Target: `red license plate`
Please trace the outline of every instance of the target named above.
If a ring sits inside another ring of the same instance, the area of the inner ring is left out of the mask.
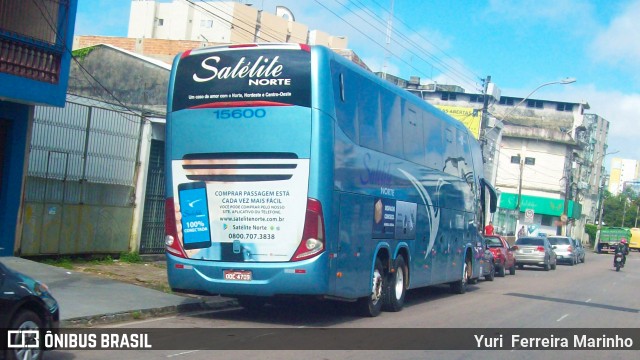
[[[251,281],[252,279],[252,272],[250,271],[238,270],[226,270],[223,272],[225,281],[226,280],[237,281]]]

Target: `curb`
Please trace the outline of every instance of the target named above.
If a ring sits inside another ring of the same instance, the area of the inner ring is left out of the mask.
[[[154,308],[134,310],[116,313],[94,315],[63,320],[59,323],[61,328],[71,328],[90,327],[151,318],[179,314],[183,314],[197,311],[212,310],[220,310],[239,306],[236,299],[226,298],[211,300],[202,299],[198,302]]]

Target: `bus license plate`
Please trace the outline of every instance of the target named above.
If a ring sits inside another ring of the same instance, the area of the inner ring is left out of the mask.
[[[252,279],[252,272],[250,271],[227,270],[226,270],[224,272],[224,279],[226,280],[239,281],[251,281]]]

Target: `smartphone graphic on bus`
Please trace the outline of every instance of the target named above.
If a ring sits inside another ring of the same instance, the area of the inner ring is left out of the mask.
[[[192,182],[188,183],[183,183],[178,185],[178,190],[180,209],[182,216],[181,222],[185,249],[192,249],[209,248],[211,245],[211,237],[206,186],[205,182]]]

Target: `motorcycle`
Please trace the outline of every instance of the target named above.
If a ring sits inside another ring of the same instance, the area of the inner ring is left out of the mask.
[[[623,258],[623,253],[621,252],[616,252],[614,256],[614,266],[617,272],[621,270],[619,269],[622,267],[624,267]]]

